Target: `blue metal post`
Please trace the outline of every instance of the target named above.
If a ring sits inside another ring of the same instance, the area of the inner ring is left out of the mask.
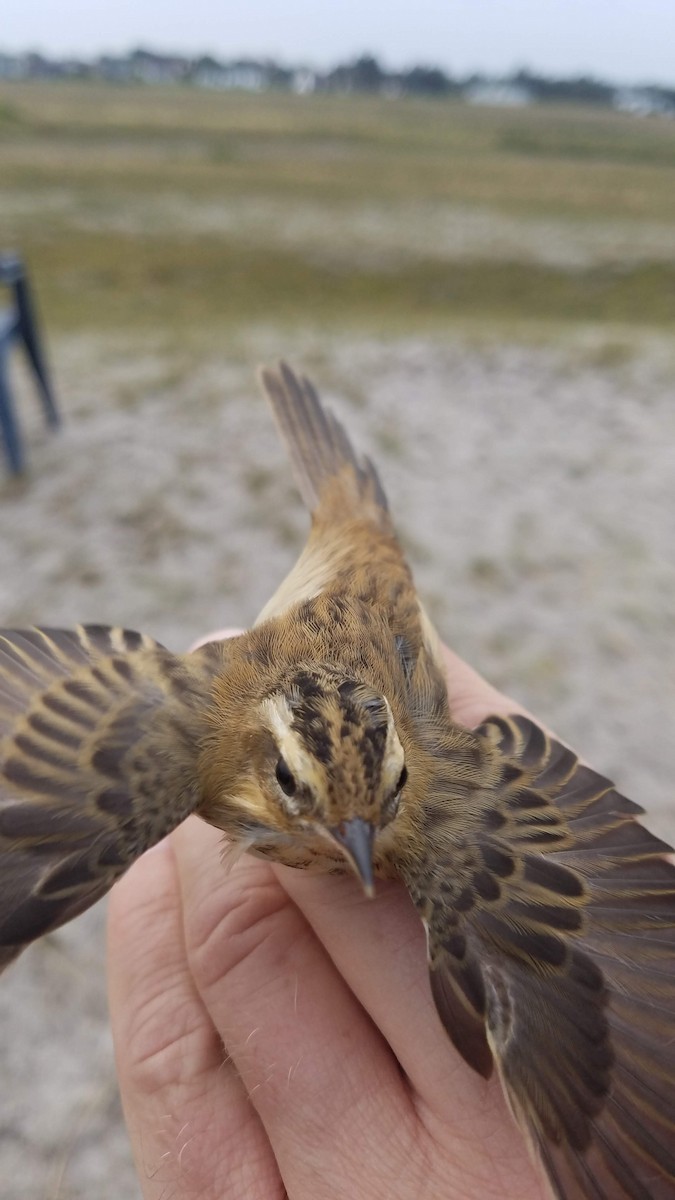
[[[20,434],[12,398],[9,377],[9,352],[15,342],[21,343],[35,377],[48,424],[55,428],[60,421],[49,374],[40,341],[38,328],[28,282],[22,261],[14,254],[0,255],[0,282],[10,287],[13,294],[14,304],[4,313],[0,313],[0,430],[4,443],[10,470],[17,475],[25,466]]]

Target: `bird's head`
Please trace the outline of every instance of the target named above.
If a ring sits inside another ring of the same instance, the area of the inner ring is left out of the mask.
[[[206,813],[208,819],[247,842],[251,848],[295,865],[308,865],[314,857],[349,863],[369,895],[373,890],[373,862],[381,832],[395,819],[407,777],[404,755],[388,700],[372,687],[323,665],[296,669],[259,699],[247,737],[247,760],[227,798],[221,789],[221,802]]]

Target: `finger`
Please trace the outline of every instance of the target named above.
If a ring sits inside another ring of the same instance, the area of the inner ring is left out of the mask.
[[[261,1199],[284,1194],[268,1140],[232,1064],[226,1060],[222,1043],[200,999],[186,965],[176,866],[169,840],[141,858],[111,893],[109,928],[109,989],[112,1026],[122,1099],[144,1200],[166,1200],[166,1196],[222,1200],[222,1196]]]
[[[392,1187],[414,1152],[415,1122],[409,1094],[390,1050],[336,970],[332,962],[268,865],[245,856],[228,877],[223,873],[216,831],[191,819],[174,836],[183,898],[188,955],[200,995],[224,1040],[270,1137],[289,1195],[326,1195],[328,1179],[332,1198],[369,1194],[356,1185],[345,1164],[373,1164],[386,1143],[388,1160],[381,1167],[381,1180],[388,1179]]]
[[[375,903],[367,899],[351,879],[318,877],[276,866],[277,877],[325,947],[343,978],[385,1037],[419,1097],[417,1111],[438,1140],[440,1130],[453,1153],[451,1170],[460,1182],[456,1195],[474,1195],[467,1181],[472,1179],[476,1195],[485,1197],[495,1195],[502,1196],[539,1197],[541,1192],[536,1171],[532,1167],[523,1141],[516,1133],[497,1080],[486,1082],[468,1067],[450,1042],[438,1019],[429,988],[423,928],[403,887],[395,884],[379,884]],[[455,1195],[449,1182],[448,1195]]]
[[[532,717],[526,709],[510,697],[500,692],[483,678],[454,652],[443,644],[441,648],[445,662],[447,687],[451,713],[454,719],[461,724],[471,728],[479,724],[490,714],[508,714],[519,713]]]

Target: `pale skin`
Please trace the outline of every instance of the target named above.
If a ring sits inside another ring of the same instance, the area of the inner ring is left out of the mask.
[[[143,1200],[405,1200],[545,1200],[550,1194],[530,1160],[495,1078],[486,1083],[464,1063],[440,1025],[429,990],[422,925],[402,887],[378,882],[376,901],[367,900],[354,879],[315,876],[244,857],[228,872],[222,865],[222,834],[192,817],[169,838],[142,857],[112,891],[109,927],[109,992],[119,1083]],[[445,650],[451,710],[458,721],[473,728],[489,714],[526,711],[493,688],[451,651]]]

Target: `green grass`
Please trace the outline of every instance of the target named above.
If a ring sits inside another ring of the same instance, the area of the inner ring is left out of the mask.
[[[113,254],[108,235],[80,236],[76,257],[70,241],[55,243],[47,238],[34,252],[43,306],[64,330],[102,322],[120,328],[165,328],[211,320],[248,323],[269,319],[297,322],[304,318],[320,324],[339,322],[347,315],[362,325],[409,320],[428,323],[447,318],[479,318],[483,315],[498,320],[531,318],[535,305],[537,320],[628,323],[646,311],[652,324],[675,323],[675,265],[647,264],[627,271],[612,267],[568,272],[534,264],[477,262],[441,263],[429,259],[400,266],[396,269],[314,264],[299,253],[257,247],[213,237],[139,239],[117,235]]]
[[[442,102],[346,97],[216,94],[177,88],[117,88],[94,84],[0,85],[0,200],[4,242],[21,250],[30,262],[46,317],[54,330],[84,328],[185,328],[283,321],[396,329],[454,321],[597,322],[663,327],[675,318],[675,123],[580,109],[489,110]],[[575,247],[575,254],[545,252],[562,239]],[[463,229],[478,214],[480,227]]]

